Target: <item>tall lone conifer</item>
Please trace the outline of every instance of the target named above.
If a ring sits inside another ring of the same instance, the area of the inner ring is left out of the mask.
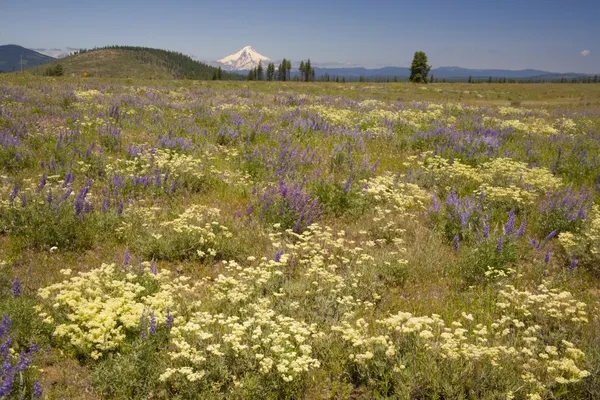
[[[410,70],[410,76],[409,81],[415,83],[427,83],[427,77],[431,69],[431,66],[427,64],[427,58],[426,54],[422,51],[417,51],[414,55]]]

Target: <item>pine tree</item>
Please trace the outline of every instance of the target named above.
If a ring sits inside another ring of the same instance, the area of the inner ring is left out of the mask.
[[[286,72],[287,66],[287,60],[284,58],[278,68],[278,79],[282,81],[285,81],[287,76],[287,70]]]
[[[472,78],[470,75],[468,78],[468,83],[472,83]]]
[[[275,68],[273,63],[269,63],[266,70],[266,77],[267,81],[271,81],[273,80]]]
[[[219,66],[217,70],[217,80],[222,80],[223,76],[222,68]]]
[[[62,65],[63,64],[58,63],[54,68],[54,76],[63,76],[64,74],[64,69]]]
[[[492,81],[492,77],[490,76],[488,80],[488,84],[489,82],[491,85]]]
[[[598,75],[595,75],[593,81],[593,83],[598,83]]]
[[[302,79],[304,82],[306,75],[306,67],[304,62],[303,59],[300,63],[299,68],[300,76],[302,77],[301,81]]]
[[[429,83],[433,83],[434,81],[434,76],[432,73],[429,80]]]
[[[305,81],[307,82],[311,80],[311,76],[313,75],[313,71],[311,67],[310,59],[309,58],[305,64]]]
[[[431,66],[427,64],[427,56],[423,51],[415,52],[410,71],[410,76],[409,80],[414,83],[427,83],[427,77],[431,68]]]
[[[292,65],[291,60],[286,60],[286,79],[289,80],[291,79],[291,71]]]
[[[264,79],[264,72],[262,64],[262,61],[259,60],[259,63],[256,69],[256,80],[261,81]]]

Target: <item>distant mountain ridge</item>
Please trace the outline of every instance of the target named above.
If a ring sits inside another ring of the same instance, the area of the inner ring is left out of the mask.
[[[218,71],[216,68],[197,61],[188,56],[178,52],[159,49],[133,46],[108,46],[89,50],[81,50],[79,53],[62,58],[47,65],[39,66],[30,71],[35,74],[43,75],[47,67],[52,67],[59,63],[63,66],[64,74],[80,76],[85,72],[90,76],[110,78],[172,79],[186,79],[209,80],[213,78]],[[221,73],[221,79],[241,79],[239,75],[225,72]]]
[[[10,45],[0,45],[0,72],[8,72],[19,71],[21,68],[21,55],[23,60],[23,69],[28,69],[38,65],[47,63],[55,60],[55,58],[42,54],[33,50],[28,49],[18,45],[8,44]]]

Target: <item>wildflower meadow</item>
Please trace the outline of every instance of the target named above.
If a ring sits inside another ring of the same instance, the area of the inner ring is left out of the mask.
[[[531,399],[600,399],[600,85],[554,84],[461,84],[150,81],[2,75],[0,83],[0,399]]]

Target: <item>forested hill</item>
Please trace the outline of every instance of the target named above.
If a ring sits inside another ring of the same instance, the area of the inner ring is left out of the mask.
[[[45,75],[47,68],[53,68],[58,62],[62,65],[65,75],[82,75],[85,71],[90,76],[102,77],[125,78],[158,79],[187,79],[208,80],[216,78],[219,73],[218,68],[213,67],[197,61],[188,56],[178,52],[145,47],[129,46],[108,46],[89,50],[83,50],[55,62],[31,69],[32,74]],[[222,71],[220,77],[224,80],[237,80],[244,79],[237,74]]]

